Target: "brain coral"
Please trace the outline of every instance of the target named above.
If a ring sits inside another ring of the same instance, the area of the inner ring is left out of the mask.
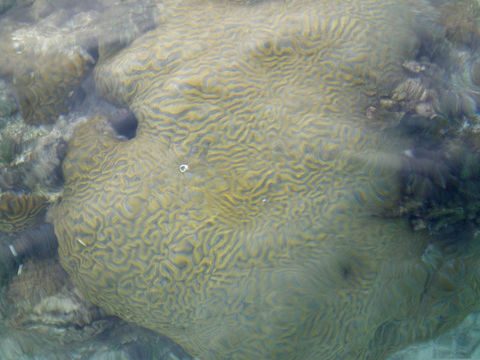
[[[13,232],[18,232],[30,227],[41,221],[41,219],[45,214],[46,209],[48,205],[48,200],[46,196],[33,194],[27,195],[23,194],[19,195],[12,192],[0,193],[0,232],[10,233]]]
[[[98,93],[115,103],[130,108],[139,121],[136,136],[126,142],[102,132],[106,119],[98,115],[76,131],[63,166],[66,183],[62,200],[52,211],[62,265],[89,299],[113,314],[165,334],[202,359],[381,359],[403,345],[429,337],[452,325],[475,306],[479,287],[475,260],[428,261],[425,255],[428,236],[411,232],[405,220],[378,217],[385,205],[397,200],[400,192],[394,153],[408,146],[408,141],[367,124],[364,114],[368,101],[399,78],[401,61],[415,50],[413,4],[407,1],[340,0],[239,2],[166,0],[160,4],[164,23],[112,57],[101,57],[95,70]]]

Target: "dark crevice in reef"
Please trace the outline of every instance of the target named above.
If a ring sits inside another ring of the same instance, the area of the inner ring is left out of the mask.
[[[115,132],[118,138],[122,139],[127,140],[133,139],[136,135],[138,125],[138,121],[135,116],[130,110],[126,109],[119,109],[111,114],[109,117],[109,123]]]

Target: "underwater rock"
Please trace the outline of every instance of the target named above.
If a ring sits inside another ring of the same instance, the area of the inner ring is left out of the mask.
[[[453,42],[475,47],[480,45],[480,5],[478,0],[460,0],[446,1],[444,0],[440,3],[444,3],[439,7],[440,11],[440,20],[445,27],[447,38]]]
[[[439,92],[445,104],[441,104],[443,108],[442,112],[447,115],[459,119],[465,117],[470,120],[475,117],[480,106],[480,86],[475,83],[474,72],[475,68],[476,54],[480,51],[480,47],[471,49],[469,52],[461,50],[455,51],[451,57],[452,63],[456,65],[457,71],[452,72],[444,89]]]
[[[203,359],[382,359],[409,343],[428,339],[451,327],[479,305],[472,295],[464,302],[464,294],[479,295],[478,250],[472,251],[459,268],[453,254],[433,264],[423,257],[432,239],[427,232],[413,232],[407,219],[381,217],[384,207],[401,199],[401,153],[412,145],[412,139],[371,126],[364,114],[367,107],[380,94],[390,93],[404,78],[402,64],[416,53],[415,14],[422,14],[421,1],[348,1],[234,2],[162,1],[165,23],[117,53],[100,56],[94,73],[98,92],[113,103],[130,109],[139,123],[134,136],[123,140],[104,132],[108,118],[97,115],[76,130],[63,164],[65,183],[62,199],[53,209],[52,218],[59,243],[60,261],[75,285],[88,299],[109,313],[169,336],[192,354]]]
[[[112,56],[117,52],[129,44],[140,35],[154,28],[165,21],[164,16],[161,12],[162,5],[154,0],[144,0],[142,1],[127,1],[120,3],[116,2],[113,6],[108,7],[102,15],[98,25],[99,32],[96,36],[98,45],[98,55],[100,59]]]
[[[15,2],[15,0],[1,0],[0,3],[0,14],[4,12],[10,8],[11,7],[12,7]]]
[[[480,86],[480,59],[478,59],[474,61],[471,67],[471,76],[472,80],[475,85]]]
[[[6,123],[0,130],[0,232],[9,233],[16,233],[43,222],[47,206],[58,196],[62,180],[60,164],[65,154],[66,144],[71,137],[76,126],[85,121],[85,118],[74,116],[60,119],[53,127],[39,127],[26,124],[18,113],[13,116],[2,118]]]
[[[2,118],[5,123],[4,127],[0,127],[0,193],[8,191],[22,193],[31,193],[33,189],[25,184],[25,174],[30,171],[31,166],[35,160],[33,154],[37,142],[39,138],[48,134],[47,129],[26,124],[20,114],[16,112],[13,116]]]
[[[0,60],[0,74],[10,78],[16,89],[25,121],[32,124],[54,123],[58,115],[67,113],[75,104],[82,95],[81,84],[89,74],[97,60],[99,51],[99,37],[103,51],[113,52],[113,47],[117,50],[126,45],[141,33],[155,27],[156,5],[149,1],[116,3],[111,1],[82,2],[66,0],[61,2],[37,1],[21,17],[26,22],[21,25],[14,21],[19,18],[18,12],[11,12],[10,16],[2,19],[1,26],[0,49],[2,53]]]
[[[16,336],[13,338],[23,343],[30,343],[30,348],[43,347],[37,344],[39,338],[44,347],[39,352],[55,354],[58,348],[64,348],[65,350],[78,348],[81,343],[87,340],[93,341],[97,336],[101,336],[106,331],[112,332],[115,321],[109,320],[101,310],[90,303],[70,283],[67,275],[60,266],[57,259],[52,258],[44,259],[31,259],[24,263],[22,268],[17,275],[13,277],[8,285],[7,299],[11,303],[7,321],[7,325]],[[30,340],[23,339],[21,335],[24,331],[30,334]],[[87,351],[80,346],[79,351]],[[134,336],[134,331],[129,339]],[[120,330],[115,330],[120,334]]]
[[[3,118],[1,119],[5,122],[4,126],[0,127],[0,166],[10,168],[22,166],[29,162],[29,158],[36,141],[41,136],[47,134],[47,129],[31,126],[25,123],[20,115],[17,113],[12,116]]]
[[[34,0],[0,0],[0,14],[4,13],[12,8],[24,7],[30,5],[36,1]]]
[[[480,148],[478,147],[479,133],[471,128],[440,142],[417,144],[409,156],[405,156],[402,168],[403,197],[399,205],[394,206],[402,213],[397,215],[408,216],[413,228],[418,228],[417,224],[422,224],[433,235],[448,239],[448,234],[459,234],[463,231],[467,231],[479,225],[480,211],[480,188],[478,180],[480,175]]]
[[[116,359],[135,360],[147,358],[156,359],[187,360],[193,359],[177,345],[165,337],[148,330],[126,323],[117,318],[106,316],[100,309],[89,303],[69,281],[68,277],[59,264],[56,258],[28,259],[12,278],[5,291],[4,286],[0,290],[0,353],[11,358],[28,360],[34,356],[38,358],[65,360],[74,359],[104,359],[112,356]]]
[[[0,117],[10,116],[18,110],[18,105],[12,88],[7,82],[0,78]],[[6,124],[0,124],[0,129]]]
[[[13,82],[17,91],[24,119],[29,123],[38,124],[55,122],[58,115],[67,112],[80,83],[88,74],[94,64],[94,59],[79,45],[75,43],[72,28],[64,28],[56,31],[48,27],[56,20],[47,18],[44,23],[31,27],[27,27],[16,30],[9,36],[1,35],[5,38],[2,50],[9,55],[9,59],[13,64]],[[65,42],[72,43],[70,47],[64,46]]]
[[[406,70],[414,74],[418,74],[426,70],[426,69],[425,65],[423,65],[417,62],[418,61],[408,60],[402,64],[402,67]]]
[[[60,327],[61,325],[72,326],[76,325],[81,327],[92,322],[92,320],[100,316],[100,311],[83,299],[69,284],[67,275],[60,266],[55,258],[39,260],[31,259],[23,264],[21,271],[8,283],[8,296],[16,308],[17,313],[12,319],[12,325],[19,327],[28,324],[33,327],[37,327],[53,325]]]
[[[66,145],[72,136],[75,128],[87,119],[77,114],[70,114],[66,116],[60,116],[54,126],[37,126],[26,124],[18,113],[13,116],[0,119],[5,121],[5,125],[0,127],[0,193],[5,192],[24,194],[44,194],[51,202],[61,189],[62,179],[60,164],[65,154]]]
[[[369,119],[388,126],[413,139],[411,148],[404,152],[401,174],[402,180],[402,200],[386,212],[393,216],[407,217],[414,231],[427,231],[439,239],[444,238],[449,239],[452,233],[460,233],[478,226],[480,189],[477,184],[480,172],[478,165],[480,161],[480,118],[477,113],[480,99],[480,89],[475,83],[474,74],[477,54],[475,46],[468,50],[446,38],[437,40],[439,44],[433,53],[435,46],[421,45],[420,62],[408,61],[403,64],[407,78],[400,83],[389,96],[383,98],[370,106],[367,115]]]
[[[480,332],[480,313],[475,313],[470,315],[456,328],[427,343],[415,344],[388,359],[391,360],[414,360],[437,359],[475,359],[480,357],[480,349],[478,340]]]
[[[63,180],[61,172],[61,163],[66,153],[66,148],[68,143],[71,139],[76,128],[86,122],[86,118],[81,116],[72,115],[70,116],[60,116],[54,126],[44,135],[37,138],[34,146],[31,152],[31,162],[25,168],[22,182],[25,188],[39,190],[45,193],[51,193],[50,197],[54,197],[53,193],[58,190]]]
[[[20,113],[16,112],[10,116],[0,117],[0,194],[7,192],[27,195],[34,194],[42,194],[52,202],[60,191],[63,180],[61,172],[61,162],[65,156],[66,146],[76,127],[85,122],[86,118],[77,113],[73,113],[59,117],[54,125],[35,126],[25,123]]]
[[[45,258],[55,257],[57,250],[57,241],[51,225],[47,224],[41,224],[7,238],[6,239],[0,238],[0,280],[8,279],[16,272],[21,272],[23,265],[23,261],[28,258],[40,259]]]

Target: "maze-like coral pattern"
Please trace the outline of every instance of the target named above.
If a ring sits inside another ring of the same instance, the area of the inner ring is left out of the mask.
[[[427,240],[410,232],[405,221],[379,218],[383,206],[397,199],[399,187],[394,154],[409,144],[368,125],[363,115],[369,100],[398,79],[402,60],[413,49],[414,37],[409,26],[411,2],[403,1],[263,1],[250,3],[219,1],[163,1],[160,6],[166,22],[112,58],[101,58],[95,70],[98,93],[113,102],[130,108],[139,120],[136,138],[124,142],[101,133],[106,119],[98,116],[77,131],[64,163],[65,187],[62,202],[55,208],[54,219],[62,264],[89,299],[112,313],[168,335],[201,359],[379,359],[401,345],[433,335],[440,315],[455,308],[455,317],[472,304],[459,306],[454,293],[451,308],[436,294],[429,296],[430,270],[420,259]],[[420,302],[427,310],[416,314]],[[441,325],[447,327],[451,321],[446,316]]]
[[[18,232],[30,227],[42,220],[48,205],[48,199],[42,195],[20,195],[8,192],[0,195],[0,231],[5,233]]]

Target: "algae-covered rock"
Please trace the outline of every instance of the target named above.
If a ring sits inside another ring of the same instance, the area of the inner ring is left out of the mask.
[[[47,259],[30,259],[22,265],[21,270],[13,276],[4,293],[1,288],[0,315],[0,352],[8,358],[23,359],[27,360],[32,358],[65,360],[74,359],[106,359],[110,358],[130,360],[147,359],[191,360],[185,352],[163,336],[121,321],[116,318],[108,317],[99,309],[87,301],[69,281],[68,277],[60,266],[56,257]]]
[[[471,76],[472,80],[475,85],[480,86],[480,59],[476,59],[473,63],[471,69]]]
[[[20,114],[16,112],[13,116],[1,118],[6,122],[4,126],[0,128],[0,196],[4,193],[10,193],[10,195],[42,195],[47,199],[52,200],[60,190],[62,182],[60,165],[65,153],[66,144],[71,137],[74,129],[86,119],[79,116],[61,117],[54,126],[37,126],[26,124]]]
[[[132,2],[97,1],[81,2],[69,0],[58,1],[40,0],[25,8],[20,16],[17,10],[0,19],[0,74],[10,79],[15,86],[24,119],[28,124],[40,124],[54,123],[59,115],[68,113],[85,95],[80,86],[90,73],[97,60],[99,38],[103,49],[120,48],[132,41],[137,36],[155,26],[156,5],[150,1]]]
[[[446,30],[446,35],[450,40],[471,46],[480,46],[480,3],[476,0],[454,0],[452,1],[440,1],[443,3],[440,9],[441,20]]]
[[[7,82],[0,78],[0,117],[10,116],[18,110],[18,105],[14,95],[14,92],[11,86]],[[3,128],[4,124],[5,126],[4,121],[0,120],[0,128]]]
[[[3,60],[1,72],[7,75],[11,72],[18,95],[24,119],[28,122],[34,124],[53,123],[59,114],[67,112],[73,100],[81,82],[88,74],[94,65],[95,61],[82,45],[76,42],[74,28],[68,27],[53,29],[50,25],[58,20],[48,18],[34,26],[24,27],[13,31],[10,35],[2,34],[3,39],[1,45],[2,52],[8,56],[7,64]],[[70,46],[65,46],[66,42]]]

